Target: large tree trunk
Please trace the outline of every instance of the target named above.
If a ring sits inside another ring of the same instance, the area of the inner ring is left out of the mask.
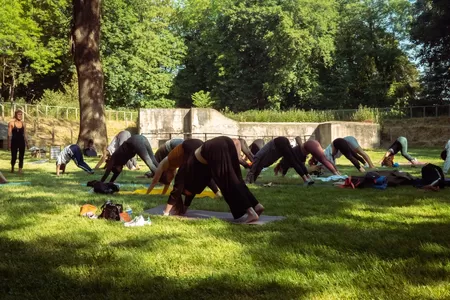
[[[101,0],[73,0],[73,23],[72,36],[73,42],[72,49],[78,76],[80,111],[80,129],[77,143],[82,147],[86,145],[89,139],[93,139],[97,149],[105,150],[107,143],[107,133],[105,121],[105,114],[103,90],[104,78],[100,60],[99,41],[100,43],[100,4]]]

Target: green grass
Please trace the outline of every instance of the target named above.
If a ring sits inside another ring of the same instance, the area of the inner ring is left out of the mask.
[[[0,168],[10,181],[32,181],[32,186],[0,186],[0,296],[4,299],[263,299],[450,299],[450,222],[449,189],[438,192],[425,192],[412,187],[392,188],[383,191],[372,189],[358,190],[342,189],[320,184],[307,188],[303,187],[292,169],[285,178],[274,177],[271,170],[264,171],[259,183],[274,182],[274,187],[250,186],[251,190],[266,208],[266,214],[287,216],[285,220],[261,226],[234,225],[216,219],[191,221],[157,216],[152,218],[153,226],[126,228],[119,222],[92,220],[78,216],[79,208],[83,203],[93,203],[99,207],[107,199],[131,206],[136,213],[166,202],[166,197],[138,195],[120,195],[108,196],[91,194],[80,183],[99,178],[100,173],[89,177],[71,163],[66,167],[69,174],[56,178],[54,162],[38,165],[31,164],[27,156],[24,176],[9,173],[9,152],[0,152]],[[224,201],[202,198],[193,200],[192,208],[227,211]],[[411,149],[411,153],[421,160],[442,164],[438,159],[439,149]],[[144,179],[136,179],[137,172],[125,171],[117,181],[143,183]],[[341,157],[339,169],[345,173],[355,174],[354,169]],[[382,151],[370,151],[373,161],[380,159]],[[420,169],[403,168],[417,175]]]

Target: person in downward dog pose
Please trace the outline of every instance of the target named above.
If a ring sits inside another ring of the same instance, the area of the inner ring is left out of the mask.
[[[112,171],[113,175],[110,182],[114,182],[123,170],[123,166],[131,159],[137,154],[144,162],[153,173],[156,171],[158,165],[149,142],[147,138],[141,135],[134,135],[125,141],[113,154],[109,160],[106,166],[105,172],[102,178],[101,177],[101,182],[104,182]]]
[[[336,138],[324,151],[326,157],[327,157],[328,161],[332,162],[336,169],[335,159],[343,155],[349,160],[350,160],[355,167],[357,169],[361,172],[365,172],[365,169],[360,165],[360,161],[363,165],[367,163],[360,155],[355,152],[347,141],[343,138]]]
[[[221,136],[207,141],[199,148],[195,151],[194,156],[190,159],[186,165],[186,172],[184,176],[187,178],[201,177],[203,182],[207,182],[211,177],[218,186],[223,196],[229,207],[234,219],[238,219],[248,214],[244,222],[249,223],[257,221],[264,210],[264,208],[258,201],[250,191],[243,180],[238,158],[233,141],[229,137]]]
[[[11,173],[14,173],[15,166],[17,159],[17,153],[19,156],[18,173],[22,175],[23,169],[24,157],[26,146],[27,148],[26,128],[25,123],[21,120],[23,120],[23,113],[21,110],[17,110],[14,115],[14,119],[8,123],[8,148],[11,152]]]
[[[361,157],[363,158],[364,162],[363,162],[358,158],[359,162],[360,161],[364,164],[366,164],[365,167],[374,168],[376,168],[375,167],[369,156],[362,148],[359,144],[356,138],[352,136],[347,136],[343,138],[347,142],[351,149],[352,150]],[[325,150],[325,154],[329,159],[329,156],[333,149],[331,149],[333,145],[331,143]],[[334,156],[334,158],[338,158],[343,154],[339,151],[337,151],[337,152]]]
[[[165,194],[170,183],[175,175],[175,183],[173,189],[170,194],[169,198],[163,213],[165,215],[169,215],[174,207],[175,205],[176,214],[184,214],[191,203],[196,194],[200,194],[207,185],[219,198],[221,195],[217,186],[211,178],[212,177],[205,178],[201,173],[188,177],[185,176],[185,165],[189,159],[193,156],[196,149],[203,145],[203,141],[196,139],[192,139],[184,141],[173,149],[160,163],[156,171],[151,184],[146,192],[149,194],[160,180],[161,177],[166,184],[162,193]],[[182,201],[182,195],[185,195],[185,202]],[[178,167],[178,172],[174,175]]]
[[[254,159],[253,155],[250,150],[245,140],[243,139],[232,139],[235,145],[236,150],[238,154],[239,163],[245,168],[250,168],[250,166]],[[251,164],[247,163],[246,159],[247,159],[251,162],[249,163]],[[243,154],[245,155],[241,155],[241,151]]]
[[[72,159],[78,167],[88,173],[93,175],[94,171],[90,167],[84,160],[81,148],[77,144],[73,144],[64,148],[58,156],[56,163],[56,175],[59,176],[61,171],[64,175],[66,166]]]
[[[112,139],[112,140],[108,146],[105,154],[103,154],[100,160],[95,167],[95,169],[99,169],[102,164],[106,161],[107,162],[116,150],[127,140],[131,137],[131,133],[128,131],[124,130],[120,132]],[[139,165],[138,167],[136,159],[137,158],[133,157],[126,164],[127,168],[131,170],[139,170]]]
[[[319,142],[314,140],[308,140],[307,142],[303,143],[300,147],[300,149],[303,155],[304,159],[306,159],[307,155],[310,154],[312,155],[312,161],[317,161],[321,163],[323,165],[334,175],[340,175],[340,174],[335,167],[326,157],[324,153],[324,151]]]
[[[390,166],[385,162],[392,162],[393,160],[394,155],[400,152],[402,156],[408,160],[412,165],[420,165],[421,163],[417,161],[417,159],[408,154],[408,145],[407,140],[405,137],[401,136],[396,139],[396,140],[389,148],[388,150],[380,161],[381,165],[386,165]]]
[[[249,148],[253,156],[265,145],[265,143],[263,139],[255,139],[257,140],[253,141]]]
[[[267,167],[275,163],[278,159],[282,157],[288,161],[289,165],[293,167],[307,185],[313,184],[314,182],[309,175],[304,163],[298,159],[293,150],[288,139],[285,137],[277,137],[271,141],[266,144],[254,157],[254,162],[249,172],[247,173],[246,182],[250,183],[254,183],[258,177],[263,168]]]

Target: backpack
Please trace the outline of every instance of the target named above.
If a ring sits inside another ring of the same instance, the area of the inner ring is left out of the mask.
[[[445,176],[442,170],[440,167],[433,164],[428,164],[421,168],[422,179],[421,182],[423,186],[431,185],[432,186],[439,186],[440,188],[444,188],[445,186]]]
[[[108,201],[104,203],[101,207],[102,211],[98,218],[103,218],[109,220],[115,220],[120,221],[120,215],[123,211],[123,206],[120,204],[115,204],[108,200]]]

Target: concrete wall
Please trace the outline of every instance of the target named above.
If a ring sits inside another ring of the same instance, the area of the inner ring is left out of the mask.
[[[177,137],[192,138],[198,138],[204,140],[212,138],[216,136],[225,135],[232,137],[242,137],[249,143],[258,138],[263,138],[269,140],[278,136],[285,136],[292,139],[296,136],[301,136],[304,141],[311,139],[318,140],[324,148],[336,138],[351,135],[355,137],[363,148],[375,148],[380,146],[380,129],[378,124],[373,124],[354,122],[297,123],[268,123],[246,122],[237,122],[227,118],[217,111],[212,109],[204,109],[194,108],[190,110],[186,109],[141,109],[139,113],[139,127],[140,133],[146,135],[149,139],[151,145],[155,148],[168,139]]]
[[[8,125],[6,122],[0,122],[0,149],[7,149],[7,145]]]

